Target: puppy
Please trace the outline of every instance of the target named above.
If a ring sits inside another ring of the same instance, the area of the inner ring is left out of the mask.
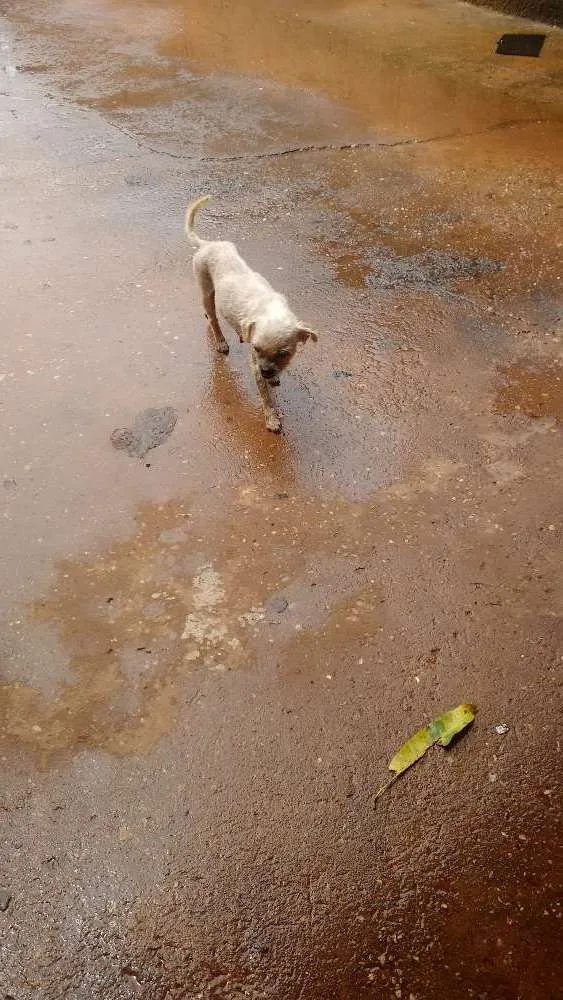
[[[226,241],[208,241],[200,239],[194,229],[194,218],[199,208],[209,201],[209,195],[198,199],[187,207],[185,230],[190,243],[196,251],[193,260],[194,272],[201,290],[206,317],[218,351],[228,355],[229,347],[218,321],[217,310],[238,334],[241,343],[246,342],[251,345],[251,366],[261,398],[267,430],[277,433],[281,431],[281,420],[272,403],[269,386],[279,384],[279,374],[288,366],[298,347],[310,339],[317,343],[317,334],[300,322],[290,309],[285,297],[274,290],[264,278],[248,266],[238,253],[234,244]]]

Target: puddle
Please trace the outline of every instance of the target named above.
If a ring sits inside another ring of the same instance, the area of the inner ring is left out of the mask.
[[[393,4],[350,5],[339,2],[309,3],[299,10],[291,2],[226,4],[221,0],[196,0],[188,5],[184,0],[168,0],[157,7],[148,0],[122,0],[108,4],[101,0],[63,5],[29,0],[21,5],[30,29],[34,19],[43,28],[49,18],[51,46],[61,42],[65,49],[47,60],[62,69],[67,62],[67,75],[86,102],[103,100],[107,107],[125,109],[138,103],[140,90],[145,106],[177,99],[184,92],[189,101],[186,69],[209,73],[226,72],[314,90],[358,113],[366,124],[380,129],[427,136],[457,127],[469,131],[512,115],[511,96],[501,91],[517,87],[522,117],[528,117],[538,96],[556,100],[556,46],[546,47],[538,70],[535,60],[520,60],[509,81],[497,79],[492,66],[495,22],[474,10],[469,17],[462,7],[449,6],[445,17],[442,4],[419,4],[398,0]]]
[[[551,418],[559,424],[563,424],[563,366],[557,362],[545,365],[529,360],[512,364],[500,369],[504,381],[497,391],[494,409],[497,413],[504,414],[521,413],[532,419]]]
[[[357,241],[349,239],[335,266],[352,287],[364,287],[375,268],[378,287],[431,286],[437,281],[489,274],[496,258],[521,269],[525,281],[540,262],[529,257],[552,243],[552,171],[559,39],[551,35],[540,60],[518,60],[510,67],[492,51],[491,29],[500,18],[455,4],[444,17],[443,3],[350,5],[339,2],[307,4],[303,11],[290,4],[225,4],[218,0],[189,4],[173,0],[155,6],[147,0],[64,4],[22,0],[26,33],[33,33],[32,56],[23,65],[51,66],[50,81],[68,98],[101,111],[114,125],[149,151],[196,164],[200,156],[220,161],[233,155],[246,158],[261,178],[256,197],[259,219],[274,209],[263,205],[264,177],[277,175],[284,188],[272,201],[286,205],[288,175],[293,186],[311,184],[326,205],[327,187],[335,191],[361,180],[356,197],[349,193],[345,210],[356,222],[357,208],[370,202],[381,218],[373,233],[379,245],[373,255],[356,259]],[[355,144],[405,141],[412,145],[361,151]],[[230,194],[248,171],[227,165]],[[518,191],[511,178],[516,168],[527,190],[518,204]],[[313,154],[275,159],[289,149],[316,150]],[[417,255],[437,245],[450,259]],[[544,283],[552,265],[541,261]],[[128,185],[140,184],[134,174]]]
[[[363,508],[337,499],[332,505],[288,495],[282,501],[251,487],[241,490],[232,508],[210,522],[208,510],[196,511],[180,503],[144,504],[138,511],[134,536],[115,543],[97,556],[59,564],[54,588],[31,608],[26,621],[11,622],[11,640],[16,641],[30,628],[47,625],[68,657],[71,681],[61,684],[52,698],[22,680],[0,687],[3,738],[36,752],[44,764],[54,753],[100,746],[118,755],[147,750],[169,730],[182,706],[194,696],[194,681],[187,683],[196,669],[218,672],[254,666],[259,648],[273,632],[279,638],[278,618],[270,610],[289,580],[295,581],[294,594],[300,594],[299,581],[305,573],[302,554],[308,547],[313,565],[324,550],[334,550],[334,539]],[[330,613],[336,590],[321,589],[324,610],[311,605],[311,619],[318,628]],[[354,540],[363,530],[356,519],[352,531],[346,528],[347,541],[336,545],[335,558],[353,558]],[[348,577],[341,568],[335,598],[364,586],[353,567]],[[302,597],[293,616],[307,613],[309,602]]]
[[[0,686],[0,739],[33,751],[44,766],[57,754],[98,746],[118,755],[147,751],[172,728],[181,710],[198,695],[198,672],[220,675],[226,671],[252,668],[267,661],[271,643],[286,650],[287,663],[312,664],[316,655],[330,660],[331,648],[341,649],[370,633],[370,621],[381,620],[382,584],[370,578],[365,559],[382,545],[387,549],[392,528],[384,506],[417,501],[446,488],[457,467],[438,458],[420,467],[412,480],[379,491],[377,505],[334,498],[327,501],[297,493],[279,493],[252,485],[240,488],[212,512],[210,502],[200,508],[176,502],[143,504],[137,512],[135,533],[97,554],[59,563],[53,587],[5,630],[15,651],[32,631],[39,656],[67,657],[68,674],[43,691],[26,682],[25,669],[33,676],[34,663],[18,668],[18,681]]]

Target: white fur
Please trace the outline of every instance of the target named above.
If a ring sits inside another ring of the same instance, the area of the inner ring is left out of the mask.
[[[281,421],[271,402],[267,380],[272,384],[294,355],[296,348],[310,337],[316,342],[317,335],[302,324],[291,310],[285,297],[273,289],[266,279],[248,266],[232,243],[225,241],[203,241],[194,230],[194,220],[197,210],[208,201],[208,196],[191,203],[186,212],[186,234],[196,252],[193,259],[194,272],[201,288],[205,312],[219,352],[226,354],[229,348],[218,322],[218,310],[243,341],[251,343],[251,363],[261,397],[268,429],[276,431],[281,430]]]
[[[255,324],[252,336],[252,343],[264,342],[264,347],[269,339],[273,338],[275,343],[302,326],[291,310],[284,296],[274,290],[267,280],[248,266],[232,243],[219,241],[204,244],[197,252],[194,258],[194,269],[205,268],[211,277],[214,286],[216,308],[243,340],[249,339],[248,332],[251,326]]]

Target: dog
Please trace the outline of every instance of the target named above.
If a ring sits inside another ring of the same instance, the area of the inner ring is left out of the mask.
[[[185,230],[189,241],[195,252],[193,259],[194,274],[200,286],[206,318],[218,352],[225,355],[229,353],[229,346],[221,329],[217,316],[217,310],[238,334],[241,343],[249,343],[251,348],[251,365],[261,399],[267,429],[275,433],[281,432],[281,420],[272,403],[269,386],[279,385],[279,375],[289,365],[298,347],[310,339],[316,343],[319,335],[300,322],[291,310],[285,297],[274,290],[267,280],[248,266],[231,242],[202,240],[194,230],[194,221],[197,211],[211,199],[205,195],[190,204],[186,212]]]

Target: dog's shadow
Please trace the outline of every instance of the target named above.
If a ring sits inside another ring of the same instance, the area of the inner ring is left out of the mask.
[[[217,426],[217,436],[220,441],[228,442],[244,462],[251,467],[249,471],[258,473],[288,485],[295,481],[295,453],[290,441],[283,434],[274,434],[266,429],[259,397],[250,371],[247,348],[231,345],[231,354],[226,357],[213,352],[207,396],[210,406],[210,416]]]

